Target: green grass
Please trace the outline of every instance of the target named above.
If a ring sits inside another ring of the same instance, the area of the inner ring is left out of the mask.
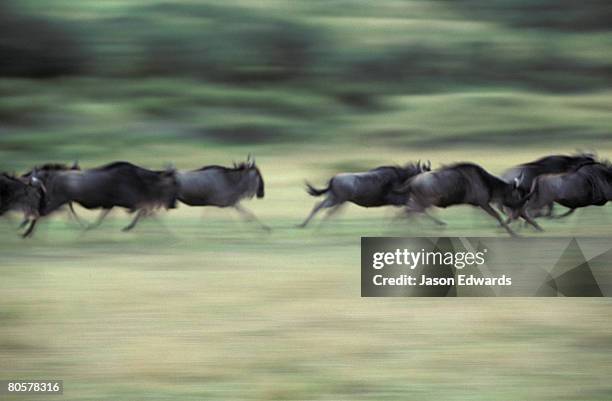
[[[604,400],[611,390],[606,379],[610,374],[609,302],[605,300],[445,299],[359,299],[359,234],[376,234],[374,219],[344,219],[319,231],[302,231],[286,228],[293,220],[269,220],[277,229],[269,236],[221,217],[202,221],[195,214],[167,219],[171,237],[153,224],[145,224],[132,234],[120,234],[115,220],[99,230],[83,235],[60,220],[29,242],[12,240],[12,233],[3,232],[0,332],[0,374],[4,377],[51,377],[64,379],[65,399],[253,399],[472,400],[559,399]]]

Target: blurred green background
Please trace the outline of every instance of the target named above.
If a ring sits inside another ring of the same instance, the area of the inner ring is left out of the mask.
[[[605,400],[612,399],[611,304],[608,300],[482,299],[360,299],[359,294],[359,242],[362,235],[443,235],[506,236],[489,217],[463,206],[438,213],[450,225],[441,229],[421,220],[393,222],[394,210],[349,207],[343,216],[306,230],[294,229],[315,203],[302,189],[304,178],[319,186],[336,172],[364,170],[383,164],[430,159],[434,165],[472,159],[495,173],[546,154],[590,150],[609,158],[612,148],[612,9],[605,1],[535,0],[348,1],[340,0],[180,1],[6,0],[0,3],[0,170],[20,172],[42,162],[79,160],[84,169],[115,160],[127,160],[157,169],[171,162],[184,169],[242,160],[253,152],[266,180],[266,199],[244,203],[274,229],[270,235],[240,221],[233,211],[183,207],[142,223],[132,234],[118,232],[130,217],[118,211],[96,231],[84,232],[61,213],[44,221],[33,239],[24,241],[16,237],[17,215],[0,222],[0,378],[63,378],[66,400],[150,399],[271,400]],[[521,235],[612,236],[610,206],[582,210],[565,220],[543,220],[545,235],[517,226]],[[76,209],[89,222],[96,213]]]

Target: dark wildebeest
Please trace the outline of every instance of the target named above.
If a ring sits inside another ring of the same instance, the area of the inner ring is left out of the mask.
[[[76,161],[71,166],[61,163],[48,163],[40,166],[36,166],[33,170],[28,171],[20,177],[24,180],[30,180],[32,179],[38,182],[38,184],[46,194],[46,187],[44,184],[43,180],[33,176],[33,172],[36,171],[39,177],[46,177],[49,172],[57,171],[80,170],[80,167]],[[73,207],[72,201],[68,203],[69,209],[69,214],[80,224],[82,224]],[[21,228],[25,227],[32,219],[25,216],[25,218],[19,227]],[[41,206],[45,203],[41,202]]]
[[[96,225],[100,223],[113,207],[125,207],[131,213],[137,213],[132,222],[122,230],[127,231],[133,228],[141,217],[151,214],[155,209],[162,207],[168,209],[176,207],[176,199],[178,191],[178,185],[175,169],[169,169],[162,171],[153,171],[125,162],[115,162],[101,167],[87,170],[49,170],[43,171],[33,170],[32,176],[39,179],[44,183],[46,190],[46,198],[43,206],[40,211],[40,216],[45,216],[53,212],[65,204],[75,202],[88,209],[104,209]],[[37,220],[33,220],[25,235],[30,235]]]
[[[612,164],[597,162],[585,165],[572,172],[561,174],[542,175],[535,179],[530,192],[525,198],[523,209],[526,214],[531,210],[537,209],[554,202],[571,209],[568,214],[574,213],[575,209],[593,205],[602,206],[612,199]]]
[[[318,190],[306,181],[307,191],[311,196],[320,196],[327,193],[326,198],[315,205],[312,211],[299,227],[305,227],[314,216],[322,209],[332,208],[327,214],[327,218],[336,213],[347,201],[363,207],[398,206],[404,206],[407,201],[407,195],[396,193],[392,189],[399,187],[408,179],[422,173],[430,170],[430,163],[424,165],[418,162],[408,164],[404,167],[398,166],[382,166],[365,172],[355,173],[345,173],[337,174],[329,180],[326,188]],[[445,224],[431,216],[434,221],[440,224]]]
[[[249,220],[258,222],[266,231],[271,229],[264,224],[250,211],[240,204],[241,200],[255,197],[264,198],[264,181],[261,173],[254,160],[249,156],[246,163],[236,164],[231,168],[215,165],[206,166],[192,171],[177,171],[177,179],[179,183],[179,190],[178,199],[183,203],[190,206],[201,206],[232,207]]]
[[[39,210],[44,199],[44,189],[41,182],[35,178],[20,178],[10,175],[4,173],[0,173],[0,216],[10,211],[20,211],[24,214],[24,218],[27,220],[38,217]]]
[[[508,183],[516,183],[521,191],[525,194],[530,192],[533,182],[538,176],[546,174],[558,174],[573,171],[583,165],[595,162],[594,155],[585,153],[573,156],[563,155],[554,155],[543,157],[534,161],[519,165],[508,170],[503,174],[501,178]],[[544,205],[543,210],[530,210],[530,217],[537,217],[543,215],[552,216],[552,204],[548,205]],[[563,217],[568,214],[565,214],[557,217]]]
[[[454,205],[467,204],[479,207],[499,221],[510,235],[516,235],[493,208],[490,203],[499,203],[515,211],[520,211],[521,194],[516,185],[510,184],[492,175],[478,165],[467,163],[459,163],[449,166],[445,166],[437,170],[420,174],[409,180],[400,188],[395,191],[409,196],[406,210],[408,214],[426,212],[428,208],[434,206],[444,208]]]

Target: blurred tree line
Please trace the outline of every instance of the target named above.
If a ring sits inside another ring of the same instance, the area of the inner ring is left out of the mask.
[[[612,7],[603,0],[441,0],[427,3],[409,1],[381,0],[369,6],[363,1],[295,2],[302,5],[291,11],[270,12],[271,8],[253,8],[207,2],[131,2],[108,13],[80,16],[61,14],[68,6],[52,8],[65,3],[49,1],[35,3],[3,1],[0,5],[0,77],[50,78],[62,76],[161,77],[186,76],[210,81],[240,84],[303,82],[324,88],[331,82],[365,91],[433,91],[455,86],[492,85],[525,86],[541,90],[561,91],[597,89],[611,86],[612,59],[607,53],[612,42]],[[360,13],[362,17],[372,11],[374,19],[380,17],[396,20],[432,22],[429,28],[394,32],[391,40],[371,40],[369,27],[334,22]],[[446,27],[459,23],[495,26],[487,35],[485,29],[451,31]],[[410,4],[427,9],[412,14]],[[397,13],[404,5],[408,11]]]

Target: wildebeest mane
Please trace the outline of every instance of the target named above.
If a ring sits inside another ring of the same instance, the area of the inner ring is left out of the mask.
[[[219,165],[212,165],[204,166],[198,169],[191,171],[203,171],[211,169],[218,169],[231,172],[240,171],[246,170],[250,168],[250,165],[246,163],[242,162],[243,163],[234,163],[232,167],[228,167]]]
[[[473,163],[465,162],[459,162],[449,165],[444,165],[440,170],[452,169],[459,172],[469,181],[473,181],[473,175],[469,172],[475,172],[482,180],[493,188],[497,188],[502,187],[507,185],[507,183],[501,179],[491,174],[479,165]]]
[[[47,163],[45,164],[36,166],[31,170],[23,174],[23,177],[27,177],[31,176],[34,171],[43,172],[49,172],[62,171],[71,170],[72,168],[73,167],[66,165],[68,164],[60,163]]]
[[[198,172],[213,170],[218,170],[224,175],[226,179],[233,183],[239,182],[242,176],[241,172],[242,173],[249,171],[252,168],[256,168],[255,166],[248,163],[241,162],[243,163],[234,163],[232,167],[228,167],[219,165],[212,165],[204,166],[198,169],[191,171]],[[263,191],[263,178],[260,173],[261,178],[258,189],[258,192]]]
[[[141,168],[131,163],[123,161],[116,161],[96,168],[93,170],[108,170],[112,169],[129,167],[132,168]]]
[[[612,163],[610,160],[606,159],[601,159],[601,158],[597,160],[597,163],[600,164],[609,169],[612,169]]]
[[[0,176],[4,177],[8,179],[17,179],[15,173],[0,172]]]
[[[118,161],[93,169],[94,170],[102,171],[117,170],[122,170],[127,174],[136,174],[140,178],[146,180],[152,179],[156,179],[159,175],[168,171],[158,170],[149,170],[125,161]]]
[[[518,165],[517,167],[542,167],[550,164],[555,162],[561,165],[573,166],[576,167],[597,161],[594,155],[590,153],[577,153],[573,155],[551,155],[542,157],[536,160]]]
[[[398,165],[391,165],[387,166],[380,166],[370,170],[367,171],[372,173],[377,172],[381,172],[390,171],[399,176],[399,175],[403,169]]]
[[[398,180],[404,180],[408,177],[419,174],[424,171],[423,166],[419,163],[409,163],[404,166],[394,165],[381,166],[368,171],[369,173],[386,172],[392,172],[395,176],[394,178]]]
[[[47,171],[60,170],[68,170],[72,168],[66,164],[62,163],[47,163],[40,166],[35,166],[35,170]]]

